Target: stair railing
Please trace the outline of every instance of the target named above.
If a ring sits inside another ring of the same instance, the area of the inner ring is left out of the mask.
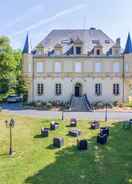
[[[93,111],[95,109],[93,107],[89,101],[86,94],[84,94],[84,98],[87,105],[89,111]]]

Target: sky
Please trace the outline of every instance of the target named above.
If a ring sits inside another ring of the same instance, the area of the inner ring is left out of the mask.
[[[114,40],[119,37],[121,38],[122,48],[124,48],[128,32],[132,33],[132,0],[71,0],[21,0],[23,1],[15,0],[1,0],[1,4],[0,19],[1,26],[0,27],[0,35],[4,35],[10,37],[11,43],[14,48],[22,49],[24,44],[27,32],[29,33],[31,41],[32,47],[33,49],[52,29],[89,29],[90,27],[94,27],[102,30],[109,36]]]

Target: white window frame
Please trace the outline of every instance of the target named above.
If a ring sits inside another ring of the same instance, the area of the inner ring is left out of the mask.
[[[36,71],[37,69],[37,73],[42,73],[43,71],[43,62],[38,62],[37,64]]]
[[[100,73],[101,71],[101,63],[95,63],[95,72]]]
[[[61,73],[61,63],[60,62],[56,62],[55,65],[55,73]]]
[[[78,63],[75,63],[75,72],[77,73],[81,73],[82,71],[82,64],[80,62],[76,62]]]
[[[114,63],[113,66],[113,72],[115,73],[119,73],[120,71],[120,64],[118,63]]]

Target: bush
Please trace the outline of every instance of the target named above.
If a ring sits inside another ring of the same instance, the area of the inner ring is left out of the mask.
[[[46,105],[49,110],[52,106],[52,103],[50,102],[49,101]]]
[[[106,106],[105,105],[102,101],[99,101],[94,104],[95,109],[102,109]]]
[[[116,107],[120,107],[121,108],[125,105],[123,103],[119,101],[115,101],[114,103],[113,101],[113,105]]]

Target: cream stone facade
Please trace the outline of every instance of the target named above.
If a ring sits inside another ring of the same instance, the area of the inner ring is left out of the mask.
[[[98,30],[92,28],[87,32],[92,38],[85,43],[80,34],[75,31],[76,39],[74,38],[71,44],[67,44],[67,48],[65,53],[64,50],[65,47],[61,40],[65,40],[65,36],[60,38],[60,37],[56,39],[50,48],[46,45],[48,37],[44,44],[42,41],[35,50],[29,53],[29,49],[28,36],[25,45],[25,49],[23,53],[23,75],[25,80],[28,87],[28,102],[39,101],[61,101],[66,102],[70,101],[72,95],[78,96],[82,96],[86,94],[88,99],[91,103],[99,101],[108,102],[120,101],[121,102],[128,101],[132,96],[132,55],[131,48],[127,48],[131,40],[128,36],[125,52],[123,54],[121,51],[120,42],[119,38],[115,43],[108,37],[100,40],[100,35],[98,38]],[[93,32],[96,38],[93,38],[92,34]],[[93,41],[94,45],[91,45],[91,41]],[[69,51],[72,47],[72,52]],[[102,37],[104,35],[102,31]],[[95,41],[100,43],[94,43]],[[40,44],[41,48],[38,48]],[[64,30],[61,30],[62,33]],[[104,44],[102,43],[104,40]],[[53,38],[54,40],[54,33]]]

